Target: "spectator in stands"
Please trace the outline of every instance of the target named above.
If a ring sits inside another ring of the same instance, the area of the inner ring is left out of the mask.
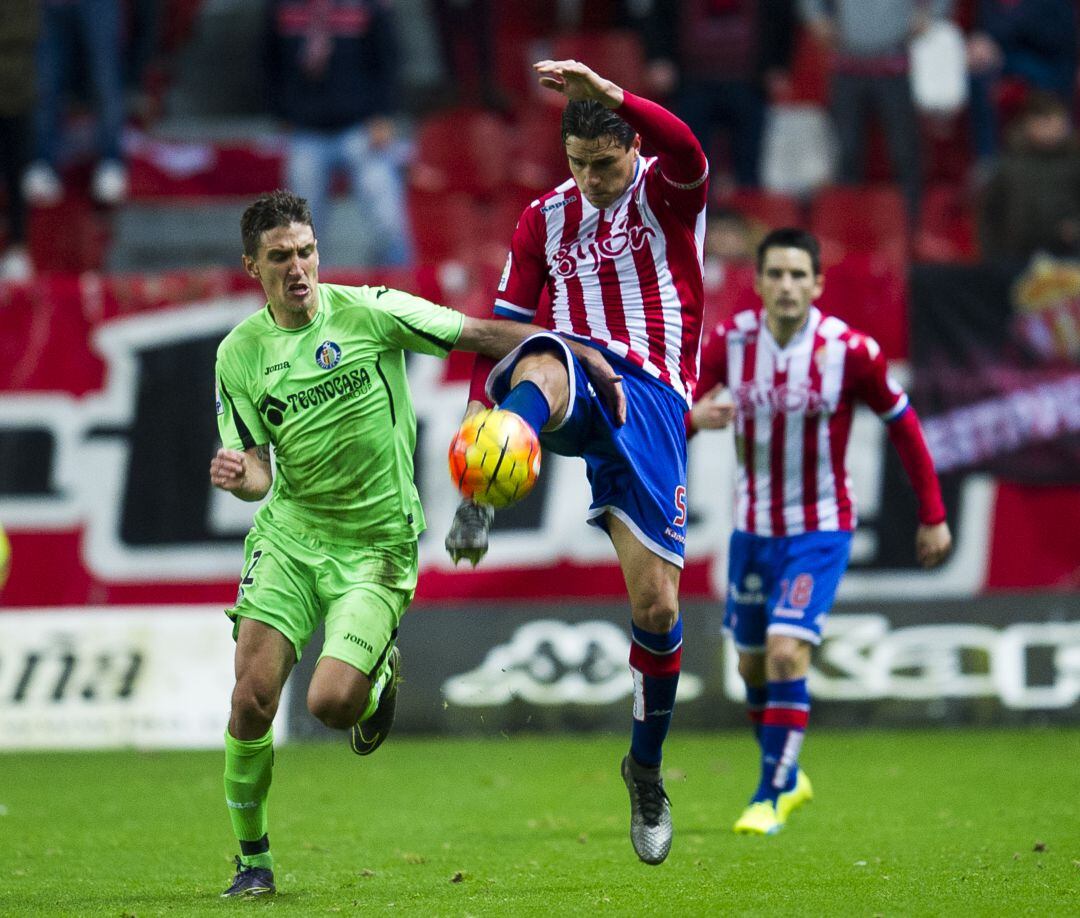
[[[471,102],[498,113],[508,113],[512,107],[511,101],[498,84],[495,63],[495,13],[493,0],[434,0],[434,8],[443,47],[443,54],[456,91],[455,102],[459,104]]]
[[[126,108],[132,118],[145,121],[154,117],[157,103],[153,96],[148,75],[159,54],[164,10],[164,0],[128,0],[127,34],[128,38],[123,69],[123,84],[126,97]]]
[[[924,31],[933,19],[947,17],[951,14],[952,0],[800,0],[801,12],[817,39],[835,50],[836,56],[830,87],[831,105],[836,123],[840,147],[839,180],[844,183],[861,183],[864,178],[865,154],[869,114],[874,110],[884,131],[892,165],[902,189],[913,227],[918,217],[922,185],[919,126],[909,81],[908,64],[908,45],[911,38]]]
[[[765,114],[769,97],[786,93],[796,25],[795,0],[647,0],[637,5],[639,16],[630,19],[642,34],[648,62],[646,78],[651,95],[673,99],[673,106],[711,155],[717,133],[727,132],[732,172],[736,186],[751,188],[758,186]]]
[[[0,251],[0,280],[23,281],[32,275],[32,265],[27,248],[27,225],[26,204],[21,185],[23,173],[28,164],[32,133],[32,115],[35,80],[34,54],[39,22],[37,0],[8,0],[0,6],[0,175],[7,202],[6,245]]]
[[[374,264],[405,265],[413,259],[404,198],[403,165],[394,122],[397,63],[396,40],[388,4],[374,0],[268,0],[268,86],[272,108],[290,128],[286,179],[291,190],[309,201],[315,225],[327,226],[327,204],[336,172],[345,172],[351,194],[371,227],[381,249],[373,255]]]
[[[1064,102],[1072,101],[1076,83],[1078,32],[1075,0],[978,0],[975,28],[968,41],[968,65],[971,76],[971,92],[970,103],[974,148],[977,164],[984,164],[998,153],[998,119],[996,90],[1003,78],[1014,78],[1031,87],[1056,93]]]
[[[1068,109],[1056,94],[1044,91],[1032,91],[1019,116],[1006,151],[994,169],[982,194],[978,217],[982,257],[987,260],[1026,259],[1039,250],[1060,255],[1080,256],[1080,142],[1072,128]]]
[[[33,204],[46,205],[56,204],[64,194],[58,170],[63,158],[64,125],[67,93],[72,88],[80,50],[96,105],[98,162],[91,180],[91,194],[101,204],[114,205],[126,198],[128,179],[121,148],[124,111],[122,81],[121,0],[41,0],[42,29],[37,58],[39,101],[36,122],[36,157],[24,176],[24,193]]]

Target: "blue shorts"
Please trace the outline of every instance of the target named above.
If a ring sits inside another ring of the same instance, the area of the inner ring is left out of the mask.
[[[744,652],[764,652],[767,634],[784,634],[818,645],[821,641],[822,628],[849,560],[852,533],[845,531],[812,532],[784,537],[759,536],[737,530],[731,535],[728,565],[728,592],[724,628],[733,637],[737,650]]]
[[[556,351],[568,369],[569,405],[560,426],[540,434],[542,448],[560,455],[584,458],[593,497],[588,516],[588,523],[606,529],[606,513],[616,515],[648,550],[682,569],[686,534],[686,475],[687,453],[684,419],[687,406],[677,392],[606,349],[597,348],[622,377],[627,407],[627,422],[621,427],[616,426],[576,358],[558,334],[546,333],[532,336],[497,364],[487,380],[487,393],[497,404],[509,393],[512,368],[522,356],[540,351]]]

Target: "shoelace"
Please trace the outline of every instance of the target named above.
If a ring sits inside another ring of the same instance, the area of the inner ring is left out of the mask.
[[[639,799],[639,805],[644,822],[649,826],[658,826],[665,804],[670,802],[666,794],[662,782],[639,781],[635,779],[634,783]]]

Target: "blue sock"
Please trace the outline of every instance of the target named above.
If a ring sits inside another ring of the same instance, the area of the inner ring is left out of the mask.
[[[499,404],[498,408],[518,414],[538,435],[550,417],[551,410],[547,400],[540,388],[530,380],[523,380],[513,387],[504,400]]]
[[[761,740],[762,722],[767,702],[767,688],[763,686],[752,686],[746,682],[745,684],[747,714],[752,726],[755,737],[760,745]]]
[[[774,803],[779,794],[793,787],[797,773],[797,762],[808,721],[810,702],[806,677],[795,680],[768,682],[766,709],[763,716],[761,734],[761,780],[752,801],[768,800]]]
[[[662,746],[669,728],[675,700],[681,664],[682,638],[682,621],[678,618],[672,630],[664,634],[654,634],[632,625],[632,639],[630,655],[630,667],[634,682],[634,704],[630,751],[633,758],[638,764],[648,767],[658,767],[662,759]]]

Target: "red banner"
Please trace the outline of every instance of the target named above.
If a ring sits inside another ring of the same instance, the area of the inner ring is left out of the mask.
[[[1,600],[6,607],[100,604],[232,603],[252,507],[208,486],[207,464],[217,443],[213,395],[213,360],[217,344],[233,325],[262,304],[260,292],[239,272],[209,271],[133,277],[43,277],[31,287],[0,287],[0,519],[11,538],[13,567]],[[1075,488],[1058,488],[1051,494],[1015,486],[999,491],[987,476],[953,477],[945,487],[958,546],[952,562],[930,575],[913,566],[914,510],[899,468],[878,421],[868,415],[856,428],[852,450],[863,517],[843,595],[848,599],[972,596],[988,588],[1073,588],[1078,582],[1075,532],[1080,530],[1080,499]],[[497,515],[490,553],[477,570],[452,567],[441,545],[457,500],[445,470],[445,450],[465,405],[468,359],[458,355],[446,362],[410,357],[410,375],[419,423],[417,479],[430,525],[421,542],[422,570],[418,598],[424,601],[582,598],[618,600],[625,592],[607,537],[584,523],[589,496],[581,461],[546,455],[539,485],[526,501]],[[683,596],[702,598],[724,590],[723,559],[731,517],[733,450],[725,435],[703,435],[691,443],[688,558],[682,581]],[[386,282],[475,313],[487,310],[484,284],[466,276],[445,296],[432,270],[333,277],[340,282]]]

